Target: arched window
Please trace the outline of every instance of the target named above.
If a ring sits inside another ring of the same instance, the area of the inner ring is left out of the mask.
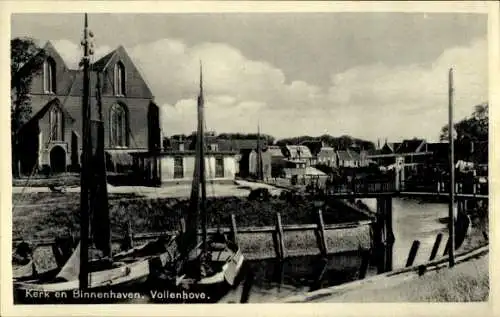
[[[114,104],[110,110],[110,145],[116,147],[124,147],[128,146],[128,135],[127,131],[128,127],[128,120],[127,111],[124,105],[120,104]]]
[[[115,95],[122,96],[126,95],[125,94],[125,68],[122,62],[119,61],[115,66],[114,73]]]
[[[44,91],[47,93],[55,93],[56,89],[56,67],[55,62],[52,58],[48,57],[45,61],[44,63],[43,76]]]
[[[53,141],[62,141],[63,139],[63,115],[61,110],[57,107],[53,107],[50,111],[49,117],[50,125],[50,140]]]

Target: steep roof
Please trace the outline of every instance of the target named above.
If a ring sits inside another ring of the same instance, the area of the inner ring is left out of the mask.
[[[302,158],[306,159],[308,158],[312,158],[312,155],[309,148],[307,146],[303,145],[287,145],[286,147],[289,153],[291,158]]]
[[[333,157],[335,154],[335,150],[331,147],[322,147],[319,152],[318,155],[318,156],[325,157]]]
[[[277,146],[268,146],[268,149],[272,157],[284,157],[281,147]]]
[[[21,127],[19,131],[20,131],[32,124],[32,123],[37,122],[46,115],[47,112],[54,107],[58,108],[63,112],[64,116],[72,121],[75,121],[74,116],[72,116],[70,112],[68,112],[66,108],[62,106],[61,101],[56,97],[49,101],[36,113]]]
[[[339,150],[338,152],[337,150],[337,155],[339,160],[342,161],[347,161],[351,160],[351,156],[350,156],[348,151],[343,150]]]
[[[116,50],[113,50],[92,64],[92,69],[98,71],[102,71],[106,68],[110,61],[116,53],[118,49],[114,49]]]
[[[397,149],[395,149],[396,153],[415,153],[421,151],[423,147],[425,144],[425,140],[421,139],[414,139],[410,140],[405,140],[401,143]]]

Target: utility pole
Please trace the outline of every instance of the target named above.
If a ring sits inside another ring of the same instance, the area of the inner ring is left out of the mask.
[[[449,266],[453,267],[455,263],[455,214],[454,210],[455,196],[455,177],[454,154],[454,143],[453,132],[454,130],[453,121],[453,70],[451,67],[449,70],[449,108],[448,112],[449,116],[448,128],[449,136],[449,153],[450,175],[450,180],[449,195],[450,199],[449,204],[449,261]]]

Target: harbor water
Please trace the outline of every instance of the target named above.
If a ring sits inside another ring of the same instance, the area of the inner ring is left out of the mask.
[[[278,302],[287,297],[304,293],[315,289],[337,285],[359,279],[359,269],[361,265],[361,258],[358,252],[330,255],[327,262],[319,256],[307,256],[293,257],[285,259],[282,264],[273,259],[263,260],[251,260],[246,262],[247,268],[252,271],[254,277],[248,302],[253,303],[267,303]],[[443,239],[438,254],[443,254],[447,237],[447,225],[440,222],[439,218],[446,217],[448,213],[448,205],[441,203],[422,203],[417,200],[394,198],[393,203],[393,221],[395,240],[393,252],[393,269],[404,267],[413,240],[420,240],[420,247],[414,263],[417,264],[427,262],[437,233],[443,233]],[[239,303],[243,290],[243,281],[219,301],[223,303]],[[376,210],[376,199],[365,199],[364,203],[369,206],[371,210]],[[376,268],[370,264],[366,277],[376,275]],[[140,302],[147,302],[151,299],[147,297]]]

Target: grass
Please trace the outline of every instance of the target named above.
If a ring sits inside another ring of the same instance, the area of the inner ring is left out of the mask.
[[[333,293],[327,297],[320,298],[316,301],[325,302],[445,302],[468,302],[487,301],[489,296],[489,284],[488,255],[484,255],[478,258],[459,263],[452,269],[446,267],[438,270],[428,272],[421,276],[412,273],[392,276],[372,283],[363,284],[353,289]]]
[[[44,193],[13,194],[13,201],[20,204],[20,199],[25,206],[14,208],[13,213],[13,239],[21,239],[29,240],[51,238],[67,234],[69,230],[75,232],[79,230],[79,194],[71,192],[63,193],[44,192]],[[316,210],[312,203],[303,197],[295,197],[291,199],[281,199],[275,198],[268,201],[251,200],[241,197],[219,197],[207,199],[208,227],[229,226],[231,213],[235,215],[238,227],[275,225],[276,221],[276,212],[281,212],[283,224],[307,224],[316,223]],[[189,201],[184,198],[166,198],[148,199],[132,195],[116,194],[109,197],[111,220],[112,235],[116,237],[122,237],[126,229],[127,221],[131,222],[134,233],[175,230],[179,229],[179,219],[189,206]],[[326,224],[356,221],[369,218],[364,214],[353,210],[347,212],[345,208],[341,210],[337,205],[325,208],[323,215]]]

